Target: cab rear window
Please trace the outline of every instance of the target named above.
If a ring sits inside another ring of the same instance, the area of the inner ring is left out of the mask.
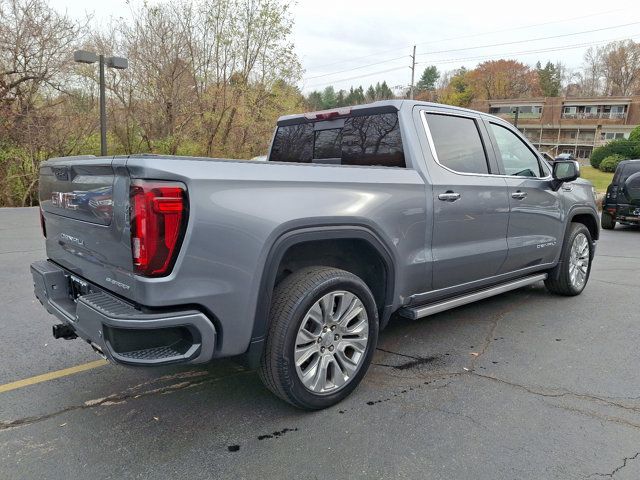
[[[393,167],[405,167],[404,152],[397,113],[384,113],[371,115],[353,116],[342,119],[329,120],[282,126],[278,127],[273,143],[269,161],[304,163],[322,163],[342,165],[380,166]]]

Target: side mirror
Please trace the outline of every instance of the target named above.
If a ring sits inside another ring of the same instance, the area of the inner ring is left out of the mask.
[[[553,163],[553,167],[552,174],[553,178],[559,187],[562,183],[569,182],[576,180],[580,175],[580,167],[578,162],[573,160],[557,160]]]

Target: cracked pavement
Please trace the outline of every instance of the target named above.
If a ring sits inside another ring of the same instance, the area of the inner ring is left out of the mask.
[[[540,284],[414,322],[397,318],[381,336],[373,364],[360,387],[343,403],[321,412],[303,413],[276,399],[261,384],[255,373],[226,360],[206,366],[138,369],[110,365],[0,394],[0,479],[118,478],[322,478],[511,479],[640,479],[640,330],[640,229],[618,226],[614,232],[603,231],[589,285],[581,296],[574,298],[553,297]],[[44,256],[36,209],[0,209],[0,270],[3,276],[0,347],[0,384],[96,360],[92,351],[83,342],[54,340],[49,332],[53,320],[33,297],[28,265]]]

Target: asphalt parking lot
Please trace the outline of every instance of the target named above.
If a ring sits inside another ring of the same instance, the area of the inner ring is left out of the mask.
[[[127,478],[320,478],[527,479],[640,478],[640,229],[618,226],[614,232],[603,231],[589,285],[581,296],[573,298],[554,297],[539,284],[415,322],[397,320],[382,334],[373,365],[360,387],[341,405],[319,412],[305,414],[276,399],[262,386],[256,374],[227,361],[204,367],[141,370],[102,364],[88,346],[80,341],[54,340],[50,332],[53,320],[34,298],[28,264],[45,256],[36,209],[0,209],[0,479]],[[3,386],[24,379],[24,386],[3,392]],[[54,372],[79,366],[76,372],[57,378]]]

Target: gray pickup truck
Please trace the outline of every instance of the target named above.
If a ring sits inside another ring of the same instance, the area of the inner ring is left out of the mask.
[[[600,228],[591,184],[579,178],[578,163],[558,160],[551,168],[512,125],[496,117],[454,107],[410,101],[385,101],[362,106],[280,117],[266,162],[147,155],[59,158],[46,161],[40,171],[40,209],[48,259],[31,265],[37,299],[63,323],[54,326],[55,338],[83,338],[101,355],[117,363],[136,366],[208,362],[221,357],[240,357],[257,368],[266,386],[281,398],[301,408],[320,409],[337,403],[355,389],[369,367],[379,334],[394,314],[416,319],[543,280],[551,293],[579,295],[587,283]]]

